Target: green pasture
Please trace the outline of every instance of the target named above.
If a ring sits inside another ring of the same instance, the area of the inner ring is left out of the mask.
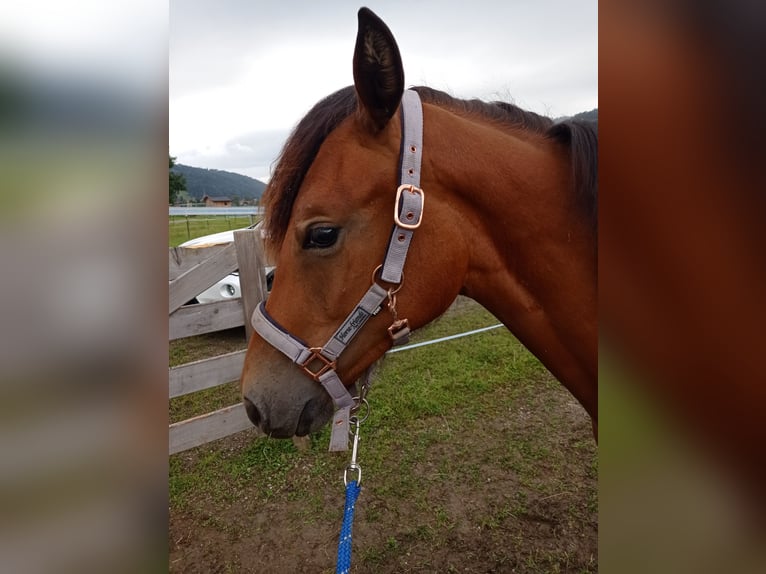
[[[228,216],[194,215],[192,216],[169,216],[169,246],[174,247],[188,240],[207,235],[224,231],[244,228],[258,221],[258,216]]]
[[[595,446],[585,411],[575,414],[577,432],[571,430],[571,398],[536,359],[503,327],[476,335],[389,355],[379,366],[370,395],[371,414],[363,426],[358,460],[363,470],[363,492],[359,502],[360,542],[355,542],[353,563],[357,572],[427,571],[446,562],[440,556],[477,528],[486,549],[463,549],[463,557],[497,552],[493,565],[511,559],[524,572],[597,572],[597,559],[585,542],[589,558],[530,539],[525,517],[544,514],[552,502],[562,506],[553,513],[561,533],[595,530],[597,510]],[[348,453],[328,453],[329,428],[311,436],[308,448],[300,451],[291,440],[268,440],[244,433],[170,457],[169,489],[171,521],[197,523],[201,529],[237,543],[260,537],[253,520],[232,517],[232,513],[261,513],[277,507],[271,527],[285,529],[286,540],[299,539],[307,530],[323,529],[334,545],[342,516],[343,471],[348,461]],[[445,316],[414,334],[413,342],[428,340],[498,323],[494,317],[475,302],[460,298]],[[171,422],[207,412],[240,400],[236,382],[226,386],[170,401]],[[171,342],[170,365],[201,357],[208,345],[222,345],[212,334],[204,339]],[[244,339],[236,333],[228,335],[230,350],[244,347]],[[243,565],[224,555],[226,571],[238,571]],[[456,551],[455,572],[461,565],[461,552]],[[465,509],[455,503],[454,497],[464,497]]]

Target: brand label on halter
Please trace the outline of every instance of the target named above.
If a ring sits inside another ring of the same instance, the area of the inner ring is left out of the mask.
[[[359,328],[366,322],[370,315],[367,311],[360,307],[357,307],[351,314],[336,333],[334,338],[344,345],[348,344],[348,342]]]

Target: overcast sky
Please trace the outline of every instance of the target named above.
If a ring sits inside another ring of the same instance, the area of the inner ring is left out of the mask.
[[[365,4],[386,22],[400,45],[407,85],[428,85],[456,96],[510,101],[525,109],[551,116],[570,115],[597,107],[597,0],[479,0],[458,2],[450,0],[331,1],[170,0],[169,152],[182,164],[237,172],[267,181],[271,166],[290,130],[319,99],[353,82],[351,63],[356,34],[358,8]]]

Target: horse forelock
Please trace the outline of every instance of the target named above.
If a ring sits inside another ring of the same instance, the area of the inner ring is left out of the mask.
[[[300,121],[292,131],[274,165],[272,176],[262,198],[262,205],[265,210],[264,228],[268,249],[277,249],[284,239],[294,204],[303,181],[321,146],[327,137],[339,124],[356,110],[357,103],[356,93],[353,86],[348,86],[328,96],[316,104]]]
[[[340,123],[354,113],[357,108],[357,96],[353,86],[348,86],[328,96],[316,104],[293,129],[274,165],[273,174],[261,200],[265,210],[264,225],[267,247],[272,250],[278,249],[284,239],[292,212],[300,187],[323,142]],[[554,123],[552,119],[520,108],[507,102],[486,102],[477,99],[463,100],[431,88],[421,86],[411,88],[419,93],[422,101],[485,120],[516,130],[521,130],[553,139],[568,148],[572,167],[574,190],[584,205],[585,211],[595,227],[597,220],[597,193],[598,139],[595,124],[588,122],[569,121]]]

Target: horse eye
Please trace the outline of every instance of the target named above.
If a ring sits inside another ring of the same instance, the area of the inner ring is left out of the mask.
[[[335,227],[321,226],[323,227],[316,227],[309,230],[304,241],[303,246],[304,249],[320,249],[330,247],[336,243],[338,236],[339,228]]]

